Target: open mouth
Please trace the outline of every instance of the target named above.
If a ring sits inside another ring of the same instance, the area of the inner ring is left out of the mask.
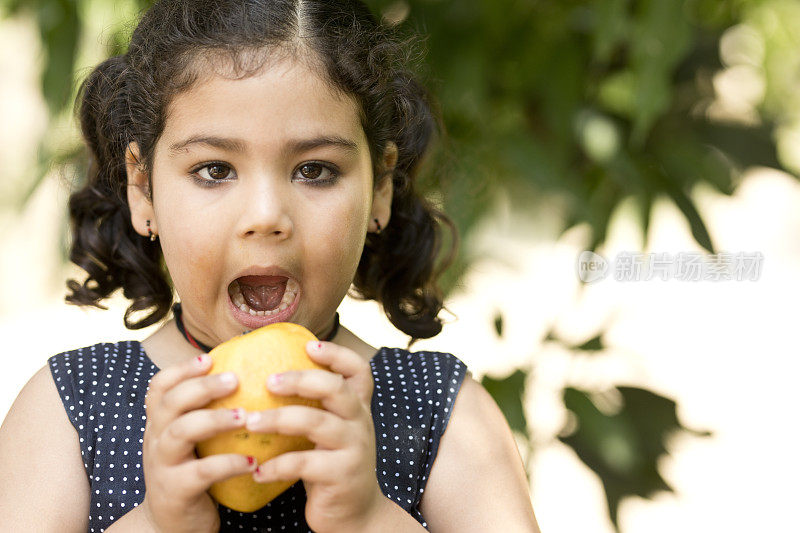
[[[232,302],[239,310],[252,316],[270,317],[278,314],[288,308],[294,300],[299,290],[298,283],[294,280],[286,277],[264,276],[244,276],[233,281],[227,289]]]

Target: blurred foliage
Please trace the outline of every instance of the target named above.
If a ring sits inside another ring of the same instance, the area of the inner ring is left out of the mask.
[[[497,192],[508,191],[516,209],[524,211],[556,198],[564,203],[562,231],[585,222],[591,229],[591,251],[604,241],[612,213],[623,200],[632,198],[637,205],[644,249],[654,200],[669,197],[685,217],[698,244],[714,254],[714,241],[690,193],[701,182],[727,195],[735,191],[741,171],[754,165],[799,170],[800,160],[790,141],[800,139],[800,101],[795,94],[800,70],[800,3],[786,0],[370,0],[371,7],[393,23],[426,36],[421,70],[440,101],[447,137],[431,155],[421,187],[453,217],[466,243],[476,225],[490,212]],[[606,491],[610,516],[616,527],[618,502],[628,495],[647,497],[670,488],[657,471],[658,458],[667,453],[665,440],[670,433],[687,430],[677,420],[674,401],[642,389],[620,386],[612,390],[620,397],[614,412],[598,408],[598,391],[586,391],[567,384],[561,392],[570,420],[558,438],[601,478]],[[39,29],[44,60],[40,86],[53,122],[69,117],[78,80],[72,77],[96,6],[118,10],[123,24],[104,29],[104,55],[123,52],[134,14],[149,5],[149,0],[0,0],[0,17],[33,17]],[[519,369],[503,380],[485,376],[481,382],[495,398],[516,434],[531,443],[522,398],[535,373],[534,360],[529,368]],[[61,143],[45,136],[38,151],[37,179],[20,194],[16,204],[22,207],[53,165],[69,165],[78,176],[85,170],[78,134]],[[470,249],[464,249],[443,280],[446,294],[454,290],[475,259]],[[545,340],[559,342],[576,355],[603,351],[602,332],[577,346],[569,346],[550,333]],[[503,336],[503,316],[493,318],[496,335]]]
[[[618,510],[621,500],[632,495],[650,499],[660,491],[674,492],[658,471],[658,463],[668,455],[667,440],[681,431],[699,437],[711,436],[712,432],[695,430],[682,426],[677,417],[675,401],[648,390],[627,386],[619,386],[603,391],[589,391],[566,385],[561,392],[564,406],[568,413],[567,421],[557,436],[560,441],[573,449],[580,460],[598,475],[605,491],[608,511],[614,527],[618,529]],[[534,382],[536,363],[535,359],[525,368],[519,368],[505,378],[497,379],[487,375],[480,382],[493,397],[503,412],[512,430],[520,436],[527,448],[526,471],[535,448],[524,408],[526,384]],[[597,352],[605,349],[601,334],[577,346],[571,346],[550,331],[544,340],[556,343],[576,354]],[[502,317],[498,316],[497,320],[502,324]]]
[[[582,461],[598,474],[602,481],[606,493],[609,513],[613,522],[617,525],[617,509],[622,498],[632,495],[649,498],[659,491],[673,491],[659,473],[657,467],[660,458],[668,454],[664,440],[677,431],[688,431],[698,436],[709,436],[710,432],[689,430],[681,425],[677,418],[675,402],[645,389],[630,387],[619,387],[612,390],[622,395],[622,406],[612,414],[606,414],[597,407],[589,393],[568,386],[564,391],[565,407],[575,416],[577,429],[559,438],[566,444],[573,448]]]

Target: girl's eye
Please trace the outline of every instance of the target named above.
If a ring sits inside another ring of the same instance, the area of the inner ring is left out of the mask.
[[[322,182],[330,182],[334,180],[338,177],[336,170],[329,166],[321,163],[309,162],[301,165],[298,169],[298,173],[307,181]]]
[[[194,174],[200,175],[205,181],[215,181],[224,180],[230,178],[233,172],[232,168],[225,164],[217,162],[209,163],[201,167],[194,171]]]

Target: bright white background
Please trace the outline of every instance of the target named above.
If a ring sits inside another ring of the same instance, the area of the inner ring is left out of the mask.
[[[653,501],[635,498],[624,501],[619,518],[624,532],[795,531],[796,480],[800,473],[794,411],[798,371],[797,310],[800,293],[800,183],[779,171],[747,172],[736,195],[728,198],[702,188],[692,191],[718,248],[731,252],[760,252],[765,256],[759,281],[680,281],[616,282],[612,277],[589,285],[580,293],[574,265],[588,238],[583,227],[556,238],[550,213],[541,212],[527,218],[513,217],[503,199],[477,239],[465,244],[482,249],[484,258],[448,305],[455,315],[437,338],[420,342],[413,348],[452,351],[471,367],[477,379],[487,372],[498,378],[519,366],[534,364],[536,370],[525,399],[528,418],[538,442],[531,470],[533,504],[543,532],[611,533],[600,483],[569,449],[550,440],[566,420],[555,393],[564,382],[584,386],[644,385],[677,400],[683,425],[714,431],[714,438],[675,438],[669,444],[671,455],[658,466],[677,494],[663,494]],[[54,353],[97,342],[144,338],[151,330],[132,332],[121,326],[125,302],[115,298],[109,311],[83,310],[63,304],[65,278],[80,274],[60,261],[58,247],[61,218],[68,192],[63,180],[53,174],[22,213],[13,214],[5,205],[0,213],[0,336],[5,342],[0,358],[0,419],[29,377]],[[8,176],[23,175],[46,119],[42,103],[35,91],[35,39],[31,28],[3,22],[0,34],[0,160],[8,173],[0,176],[0,192],[16,186]],[[405,346],[407,339],[392,327],[375,304],[346,300],[340,309],[342,323],[373,345]],[[686,223],[671,203],[662,201],[654,209],[648,252],[699,252]],[[606,257],[640,248],[639,236],[628,205],[617,211],[607,244],[599,252]],[[543,338],[551,325],[564,338],[579,344],[607,327],[607,350],[596,356],[579,360]],[[495,311],[504,311],[506,337],[497,340],[492,324]]]

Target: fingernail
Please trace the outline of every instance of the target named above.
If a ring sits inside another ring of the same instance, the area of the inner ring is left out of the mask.
[[[219,380],[220,378],[221,383],[227,386],[233,385],[237,382],[237,378],[235,374],[231,372],[227,372],[219,375]]]
[[[209,358],[205,355],[200,355],[195,358],[195,362],[198,366],[203,367],[208,359]]]
[[[255,463],[256,462],[254,457],[252,456],[247,456],[247,459],[248,465],[252,467]]]
[[[268,384],[271,386],[276,386],[281,384],[283,380],[283,374],[281,373],[275,373],[277,374],[273,374],[268,377]]]
[[[260,468],[264,465],[258,465],[254,470],[253,474],[253,478],[255,482],[262,483],[263,483],[269,480],[265,477],[265,471]]]
[[[231,409],[232,415],[235,421],[242,421],[244,420],[245,410],[242,408],[238,408],[234,409]]]

